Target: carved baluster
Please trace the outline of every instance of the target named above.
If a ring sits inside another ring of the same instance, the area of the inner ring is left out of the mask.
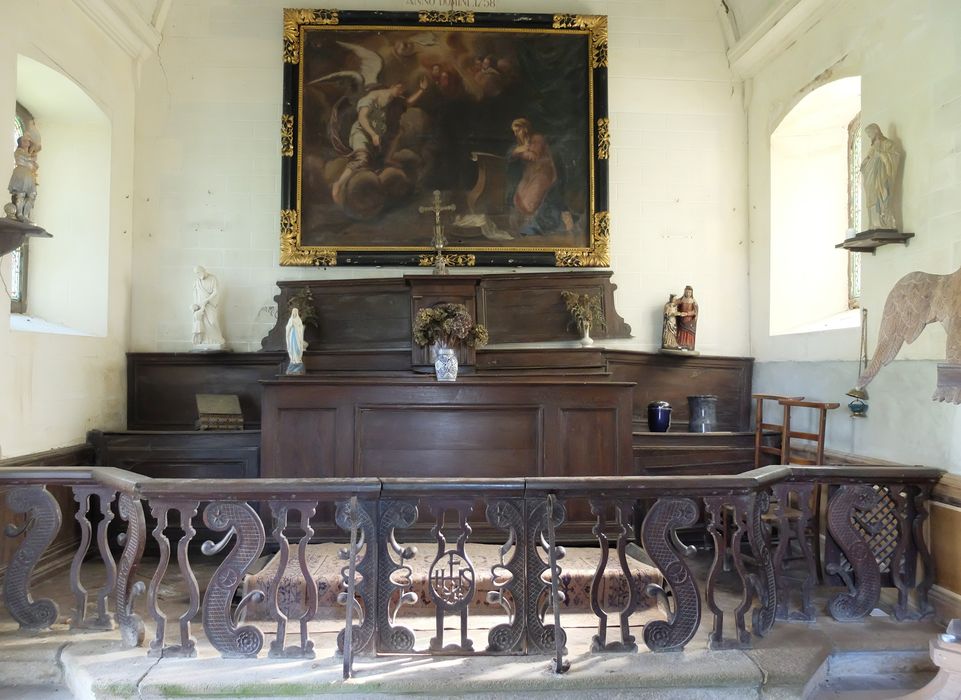
[[[554,659],[552,665],[552,671],[556,674],[566,673],[570,667],[570,662],[564,660],[566,635],[556,634],[557,629],[563,632],[560,623],[560,611],[561,595],[558,588],[560,569],[557,565],[558,555],[558,550],[556,546],[555,513],[556,498],[554,494],[549,494],[547,499],[546,514],[546,519],[548,539],[548,555],[551,574],[551,600],[554,622]]]
[[[200,603],[198,583],[189,563],[187,548],[196,532],[192,524],[192,518],[196,516],[199,505],[198,501],[169,503],[156,500],[150,503],[152,513],[157,521],[153,534],[160,548],[160,559],[155,573],[148,588],[148,608],[156,623],[156,634],[147,653],[151,656],[180,657],[196,657],[196,644],[190,633],[190,622],[199,610]],[[168,646],[164,644],[167,618],[157,605],[157,593],[170,560],[170,543],[164,531],[168,525],[168,514],[171,509],[177,509],[183,534],[178,544],[178,562],[182,576],[185,582],[189,599],[189,606],[179,619],[180,644]]]
[[[474,507],[472,501],[451,500],[447,501],[442,500],[429,505],[436,520],[431,532],[437,544],[437,553],[430,567],[428,578],[430,596],[436,607],[436,636],[430,639],[429,647],[431,651],[450,651],[473,652],[473,644],[467,635],[467,623],[468,609],[476,589],[476,577],[474,567],[466,552],[466,543],[472,530],[467,520]],[[444,645],[444,619],[447,612],[460,614],[460,644]],[[448,548],[445,532],[445,514],[449,509],[457,513],[458,523],[456,546]]]
[[[647,584],[645,592],[660,599],[671,610],[667,621],[657,620],[648,623],[644,626],[643,635],[645,643],[652,651],[680,651],[692,638],[699,627],[701,616],[701,603],[698,588],[691,571],[683,557],[686,552],[677,547],[676,529],[680,527],[689,527],[697,522],[699,514],[697,505],[693,500],[684,498],[660,498],[649,511],[642,524],[641,539],[644,549],[666,580],[672,593],[673,606],[669,601],[663,588],[656,584]]]
[[[8,524],[5,529],[5,536],[13,538],[24,534],[23,539],[8,565],[3,586],[4,605],[22,630],[39,631],[48,628],[57,620],[59,612],[56,603],[48,598],[34,601],[29,591],[30,581],[34,569],[46,549],[53,541],[61,527],[61,513],[56,500],[46,489],[44,485],[14,487],[7,494],[6,503],[12,512],[25,515],[25,522],[19,526]]]
[[[120,560],[116,589],[116,621],[121,633],[122,642],[125,647],[136,647],[143,643],[145,635],[143,620],[133,610],[135,597],[143,593],[145,588],[143,582],[134,580],[145,546],[146,528],[143,510],[140,500],[127,493],[123,493],[119,495],[118,508],[121,519],[127,522],[126,532],[118,536],[118,540],[124,547]]]
[[[839,486],[828,504],[828,530],[852,566],[853,581],[850,581],[851,592],[838,594],[829,602],[829,612],[837,621],[850,621],[862,618],[875,608],[880,597],[880,570],[876,559],[862,532],[852,523],[856,511],[867,512],[878,505],[879,495],[870,484],[846,484]],[[841,575],[839,566],[833,564],[828,566],[828,573]]]
[[[740,604],[735,608],[734,617],[738,643],[727,646],[731,647],[746,647],[750,645],[750,633],[746,630],[745,615],[752,605],[754,589],[754,584],[748,574],[744,562],[742,547],[745,533],[750,538],[751,525],[755,497],[751,495],[738,495],[733,497],[734,511],[734,517],[737,527],[731,538],[730,549],[735,569],[740,579],[742,592],[742,599]]]
[[[714,616],[714,622],[712,631],[709,636],[709,644],[712,649],[723,644],[723,626],[724,612],[716,603],[716,581],[725,563],[727,547],[725,536],[726,529],[724,519],[726,515],[725,507],[728,496],[709,496],[704,498],[705,507],[709,517],[708,530],[712,537],[714,546],[714,556],[707,582],[706,601]]]
[[[307,546],[314,532],[310,524],[310,519],[316,512],[316,502],[292,502],[286,503],[270,502],[275,525],[273,533],[275,539],[280,545],[278,571],[271,584],[268,599],[268,607],[272,616],[277,622],[277,637],[270,645],[269,656],[277,658],[315,658],[314,645],[309,636],[307,624],[315,615],[318,601],[317,586],[307,563]],[[300,515],[300,526],[304,533],[298,547],[298,562],[305,586],[306,600],[306,608],[297,619],[299,623],[300,644],[296,647],[285,647],[287,625],[289,621],[288,615],[280,607],[280,589],[289,560],[289,542],[284,532],[288,522],[288,512],[295,509]]]
[[[299,625],[300,643],[299,654],[294,654],[289,650],[285,653],[289,656],[297,656],[305,658],[314,658],[314,642],[309,638],[308,624],[315,616],[318,605],[318,594],[317,583],[309,567],[307,557],[308,546],[313,535],[314,531],[310,524],[311,518],[316,514],[317,502],[297,502],[296,506],[301,516],[300,526],[303,533],[298,548],[298,561],[305,584],[306,590],[306,608],[303,615],[298,619]]]
[[[924,523],[928,516],[927,503],[931,487],[927,485],[910,485],[906,486],[890,485],[888,494],[895,500],[898,523],[898,539],[897,548],[891,560],[891,570],[893,582],[899,592],[898,602],[894,609],[895,617],[900,620],[926,618],[935,611],[928,600],[928,593],[934,581],[934,562],[927,545],[924,535]],[[916,572],[912,581],[905,581],[902,575],[902,569],[908,570],[908,561],[905,557],[920,555],[924,574],[922,579],[918,584]],[[916,592],[917,611],[910,611],[910,594],[912,587]]]
[[[815,617],[814,608],[811,600],[812,590],[817,578],[817,566],[811,546],[806,534],[812,520],[812,501],[816,484],[809,482],[782,482],[771,487],[776,501],[779,540],[774,554],[774,571],[777,593],[776,618],[780,620],[795,620],[814,621]],[[788,580],[784,566],[784,561],[790,549],[790,543],[792,539],[796,540],[804,558],[806,572],[800,587],[800,611],[791,612],[791,591],[793,587]],[[789,499],[792,492],[796,495],[801,514],[793,524],[788,512]]]
[[[929,483],[915,486],[914,503],[915,507],[915,516],[912,523],[912,528],[915,548],[920,555],[924,571],[924,578],[916,585],[918,613],[921,619],[934,615],[934,608],[929,599],[929,592],[934,583],[936,571],[935,562],[926,541],[924,531],[924,524],[929,516],[928,503],[932,487]]]
[[[597,635],[593,637],[591,652],[613,652],[637,651],[637,645],[634,636],[630,634],[629,618],[638,604],[638,595],[634,578],[627,562],[626,551],[629,529],[626,523],[629,522],[632,504],[626,504],[622,501],[602,499],[590,499],[591,512],[598,518],[592,531],[597,538],[600,546],[600,557],[593,579],[591,589],[591,608],[599,619]],[[606,531],[606,512],[609,504],[613,505],[616,517],[615,524],[618,529],[616,549],[622,573],[625,578],[629,593],[628,600],[619,614],[619,620],[621,639],[610,643],[606,641],[608,620],[608,616],[604,610],[600,595],[606,567],[609,556],[609,543]]]
[[[714,615],[714,626],[709,638],[710,649],[743,648],[750,645],[750,634],[746,628],[744,618],[747,611],[751,606],[755,589],[760,586],[759,579],[750,577],[745,567],[742,551],[743,538],[746,532],[751,539],[750,531],[752,516],[760,517],[754,509],[755,494],[736,495],[708,496],[703,499],[710,518],[708,528],[714,541],[715,554],[707,584],[707,602]],[[717,580],[727,552],[730,556],[741,583],[742,598],[734,613],[737,640],[725,641],[723,637],[723,612],[717,604],[715,590]],[[729,542],[725,542],[726,525],[724,518],[732,516],[736,528]],[[776,598],[773,594],[768,602],[770,613],[773,617]],[[769,569],[770,577],[769,583],[773,586],[773,566]]]
[[[74,499],[78,505],[75,517],[80,526],[80,542],[72,562],[70,572],[70,585],[75,597],[74,613],[70,622],[71,629],[81,629],[86,627],[87,590],[80,581],[80,569],[89,549],[91,537],[91,524],[87,516],[90,506],[90,498],[94,489],[87,487],[73,487]]]
[[[524,622],[526,618],[524,588],[524,552],[521,545],[525,542],[523,535],[524,524],[523,499],[502,499],[488,503],[486,511],[488,523],[508,533],[506,541],[499,548],[500,562],[492,568],[491,575],[495,589],[487,593],[487,603],[501,605],[509,617],[508,623],[494,626],[488,634],[488,652],[505,652],[522,651],[524,632]],[[508,554],[512,555],[505,564],[505,558]]]
[[[196,532],[192,523],[198,511],[199,502],[177,504],[182,529],[184,533],[178,544],[178,563],[181,574],[187,587],[190,606],[179,618],[180,642],[180,649],[184,649],[184,655],[196,656],[195,641],[191,635],[190,622],[196,615],[200,607],[199,586],[189,562],[188,547]]]
[[[346,607],[346,621],[342,645],[343,659],[343,678],[348,679],[352,676],[353,652],[352,640],[353,636],[353,612],[356,605],[355,597],[356,577],[356,565],[359,547],[364,545],[358,542],[359,526],[360,521],[358,501],[357,496],[352,496],[343,516],[349,524],[350,534],[349,548],[347,555],[348,565],[346,575],[341,570],[346,586],[344,601]]]
[[[396,530],[410,528],[416,521],[419,514],[415,503],[402,501],[382,501],[377,538],[378,560],[376,607],[377,652],[408,652],[413,650],[415,643],[415,633],[408,627],[396,624],[397,614],[403,606],[417,602],[417,594],[410,590],[412,583],[412,569],[407,563],[417,554],[416,547],[402,547],[396,540]],[[395,607],[391,610],[391,601],[396,590],[400,593]],[[400,562],[395,561],[394,555],[400,558]]]
[[[71,621],[71,629],[85,628],[102,629],[112,629],[113,623],[107,611],[107,599],[114,589],[116,582],[116,566],[107,543],[108,527],[114,516],[111,506],[117,492],[109,488],[78,486],[73,488],[74,497],[78,504],[76,518],[81,527],[81,543],[73,560],[70,575],[71,588],[75,594],[76,604],[74,615]],[[80,568],[89,548],[91,536],[91,524],[88,518],[91,496],[97,497],[102,517],[97,529],[97,545],[106,573],[105,583],[97,592],[97,618],[89,622],[86,617],[87,599],[88,590],[80,583]]]
[[[351,647],[353,655],[373,653],[374,647],[375,618],[373,614],[376,589],[375,521],[377,502],[358,501],[356,507],[352,507],[349,502],[338,502],[334,520],[343,529],[351,533],[356,524],[358,538],[352,559],[350,549],[341,550],[340,557],[349,563],[341,572],[345,589],[353,585],[353,596],[350,591],[340,592],[338,602],[343,605],[352,602],[347,611],[352,618],[355,613],[358,617],[358,624],[351,623]],[[337,641],[338,650],[345,654],[346,628],[339,633]],[[351,575],[351,561],[354,567]]]
[[[753,556],[757,564],[757,570],[748,577],[751,586],[759,601],[759,606],[755,607],[752,614],[752,628],[755,635],[763,636],[769,632],[775,621],[777,605],[777,585],[771,553],[767,539],[764,535],[761,517],[770,508],[770,497],[767,491],[760,491],[747,499],[749,524],[748,536]]]
[[[909,607],[909,597],[913,582],[907,582],[904,575],[907,564],[906,557],[912,537],[912,530],[908,523],[908,500],[905,486],[900,484],[888,484],[888,495],[895,504],[894,513],[897,524],[897,540],[895,549],[890,560],[890,571],[892,583],[898,591],[898,600],[893,609],[894,615],[897,620],[901,621],[912,617]]]
[[[269,505],[274,523],[273,536],[275,541],[279,544],[277,573],[270,585],[267,600],[268,611],[277,624],[275,641],[271,642],[268,657],[284,657],[286,638],[287,616],[280,606],[280,586],[285,577],[285,573],[289,558],[289,543],[284,533],[287,526],[288,514],[288,504],[271,501]]]
[[[169,506],[165,503],[155,501],[150,503],[151,511],[156,521],[156,525],[152,533],[159,546],[159,557],[156,569],[148,587],[147,600],[148,610],[155,622],[155,636],[149,644],[148,656],[163,656],[165,631],[167,621],[165,613],[158,606],[158,593],[159,587],[168,567],[170,555],[170,547],[169,540],[164,533],[167,525]]]
[[[559,623],[559,606],[565,599],[558,585],[562,571],[559,561],[565,557],[564,547],[557,547],[553,536],[554,530],[564,522],[566,513],[563,504],[552,496],[548,499],[527,499],[527,534],[525,540],[527,571],[526,621],[526,644],[529,652],[540,653],[556,653],[556,648],[560,646],[561,656],[566,652],[566,633]],[[548,606],[555,612],[555,624],[543,625],[543,614]],[[551,572],[549,580],[545,582],[543,574],[547,571]],[[542,557],[542,551],[547,555],[548,563]]]
[[[202,617],[204,631],[209,642],[226,658],[255,658],[263,646],[263,634],[253,625],[237,626],[237,621],[246,605],[253,600],[262,600],[264,596],[260,590],[252,591],[241,599],[235,612],[231,614],[233,597],[246,572],[261,554],[265,543],[265,533],[258,514],[249,504],[243,502],[219,501],[208,505],[204,511],[203,520],[212,530],[227,533],[219,542],[205,541],[201,548],[204,554],[210,556],[218,553],[224,549],[232,536],[236,538],[236,544],[212,576],[204,595]]]

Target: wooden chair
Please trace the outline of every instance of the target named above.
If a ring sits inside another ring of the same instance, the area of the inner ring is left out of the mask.
[[[791,398],[784,398],[778,402],[784,409],[784,418],[780,450],[781,454],[781,464],[823,465],[826,421],[827,411],[838,408],[840,404],[835,402],[817,402]],[[793,430],[791,426],[791,408],[806,408],[815,410],[818,414],[818,425],[817,432],[805,432]],[[794,441],[804,441],[813,442],[814,458],[804,457],[792,454]]]
[[[780,427],[767,424],[769,429],[781,428],[781,443],[777,451],[780,464],[823,465],[824,457],[827,412],[839,407],[840,403],[807,401],[800,397],[783,397],[776,400],[783,409],[783,423]],[[769,530],[773,529],[779,521],[779,512],[781,508],[791,524],[787,533],[777,533],[792,537],[804,537],[810,541],[818,580],[824,580],[821,564],[820,521],[820,486],[816,484],[811,492],[810,510],[811,520],[806,532],[801,532],[798,523],[803,516],[803,510],[798,503],[782,503],[772,502],[771,508],[762,517]],[[795,409],[816,411],[817,432],[798,431],[792,428],[792,413]],[[764,453],[756,449],[756,463],[762,453],[775,454],[774,448],[768,447]],[[814,443],[799,455],[799,442]],[[790,540],[783,545],[786,552],[790,552]],[[787,554],[785,558],[794,558]]]
[[[781,458],[781,446],[764,445],[764,431],[775,431],[781,434],[783,439],[783,425],[788,422],[787,417],[791,407],[783,407],[785,417],[780,424],[764,422],[764,405],[766,401],[774,401],[779,403],[783,400],[794,401],[800,401],[805,398],[801,396],[792,397],[768,394],[753,394],[756,405],[754,468],[762,467],[762,455],[772,455],[775,459],[774,464],[784,464]]]

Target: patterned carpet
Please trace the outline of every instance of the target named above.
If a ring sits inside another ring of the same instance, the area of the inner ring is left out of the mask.
[[[599,549],[592,547],[565,547],[566,555],[559,563],[562,569],[559,588],[564,594],[563,608],[572,611],[589,611],[591,586],[599,558]],[[337,554],[345,545],[326,543],[308,545],[307,564],[318,586],[318,609],[339,607],[336,596],[344,590],[340,571],[347,564]],[[497,567],[497,576],[502,575],[499,545],[470,544],[466,550],[476,572],[476,590],[470,610],[474,613],[504,613],[499,603],[488,601],[488,593],[494,591],[492,571]],[[281,580],[278,595],[280,608],[289,617],[301,617],[306,605],[305,582],[300,570],[297,545],[292,545],[289,559]],[[628,581],[621,571],[613,549],[600,583],[600,599],[605,610],[620,610],[627,603],[629,595]],[[408,563],[412,570],[410,590],[416,594],[415,606],[431,606],[428,575],[437,550],[429,544],[419,545],[416,555]],[[654,606],[655,600],[643,593],[647,583],[661,583],[662,579],[657,569],[628,558],[632,575],[640,593],[639,609]],[[259,572],[244,577],[243,594],[258,590],[267,594],[276,575],[279,564],[279,553]],[[246,616],[248,620],[268,619],[267,604],[262,602],[249,604]]]

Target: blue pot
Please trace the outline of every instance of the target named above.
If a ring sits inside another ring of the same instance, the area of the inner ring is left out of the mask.
[[[649,404],[647,408],[647,417],[649,430],[652,432],[667,432],[670,426],[672,409],[669,403],[662,401],[657,401]]]

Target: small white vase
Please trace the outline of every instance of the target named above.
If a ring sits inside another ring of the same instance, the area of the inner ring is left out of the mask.
[[[590,336],[590,323],[586,321],[578,322],[578,328],[581,333],[580,342],[582,346],[589,346],[593,344],[594,340]]]
[[[435,353],[436,357],[434,364],[435,368],[435,373],[437,381],[455,381],[457,377],[458,369],[457,349],[442,345],[437,345]]]

